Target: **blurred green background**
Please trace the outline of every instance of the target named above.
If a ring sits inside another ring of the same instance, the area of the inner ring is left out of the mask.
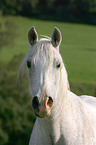
[[[59,28],[62,34],[62,42],[60,46],[60,52],[63,58],[66,69],[67,69],[70,86],[72,91],[78,95],[84,94],[96,96],[96,24],[96,0],[80,0],[82,1],[74,0],[13,0],[4,0],[0,2],[0,145],[28,145],[29,140],[35,119],[35,117],[31,105],[31,99],[29,88],[28,76],[28,72],[27,67],[24,73],[24,77],[20,76],[19,80],[17,82],[18,69],[23,59],[26,55],[30,46],[27,41],[27,33],[29,29],[34,25],[41,39],[40,35],[46,35],[50,37],[52,33],[55,26]]]

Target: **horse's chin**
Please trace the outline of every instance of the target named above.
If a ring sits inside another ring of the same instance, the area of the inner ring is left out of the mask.
[[[51,112],[49,112],[37,113],[35,111],[35,115],[40,118],[49,117],[51,114]]]

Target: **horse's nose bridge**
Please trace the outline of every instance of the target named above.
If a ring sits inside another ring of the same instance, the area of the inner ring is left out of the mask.
[[[45,82],[45,74],[44,70],[42,70],[39,72],[40,76],[40,82],[41,86],[44,86]]]
[[[40,100],[43,96],[43,102],[45,97],[46,98],[49,94],[48,91],[49,93],[48,88],[49,88],[48,85],[49,79],[48,81],[48,76],[49,74],[47,70],[43,68],[44,69],[40,68],[42,69],[38,70],[37,81],[37,83],[36,81],[38,91],[37,94],[34,95],[37,95],[39,98]]]
[[[49,78],[50,73],[49,75],[49,69],[47,70],[45,69],[43,73],[43,77],[42,75],[43,81],[43,85],[42,83],[43,89],[45,87],[46,88],[49,81],[50,76]]]
[[[41,89],[41,93],[45,92],[46,88],[46,82],[47,84],[46,79],[46,75],[45,71],[41,71],[40,74],[40,81]]]

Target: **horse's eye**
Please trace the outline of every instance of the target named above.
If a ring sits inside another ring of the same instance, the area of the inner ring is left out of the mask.
[[[61,65],[60,62],[57,66],[56,64],[56,68],[59,69]]]
[[[31,66],[31,61],[27,60],[27,65],[29,69]]]

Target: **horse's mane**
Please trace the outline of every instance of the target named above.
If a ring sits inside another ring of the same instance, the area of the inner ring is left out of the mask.
[[[47,36],[43,35],[39,35],[41,36],[44,37],[39,40],[45,40],[43,39],[51,41],[51,38]]]

